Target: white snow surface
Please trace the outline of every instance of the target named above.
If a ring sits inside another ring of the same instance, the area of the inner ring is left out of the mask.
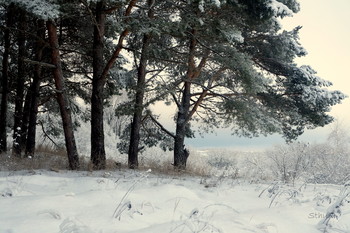
[[[0,232],[5,233],[121,233],[189,233],[197,232],[246,233],[315,233],[320,232],[317,228],[317,223],[321,221],[327,211],[329,203],[321,201],[338,194],[342,187],[331,185],[303,185],[294,197],[284,195],[291,192],[283,191],[276,191],[274,195],[271,188],[268,184],[254,184],[234,179],[203,178],[186,175],[161,175],[143,171],[128,171],[72,172],[68,171],[52,172],[40,170],[32,171],[0,172]],[[338,227],[344,232],[350,232],[349,216],[344,213],[333,225]],[[294,189],[284,185],[284,190]]]

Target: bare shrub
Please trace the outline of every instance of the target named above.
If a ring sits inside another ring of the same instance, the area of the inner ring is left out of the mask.
[[[268,159],[266,153],[260,152],[251,152],[249,153],[245,153],[244,156],[239,165],[240,172],[240,176],[244,178],[249,179],[250,182],[254,183],[258,183],[262,181],[271,180],[273,176],[269,167],[271,163]]]
[[[267,157],[270,159],[271,163],[270,167],[272,171],[276,178],[286,183],[294,183],[296,179],[300,178],[303,174],[307,172],[311,165],[313,161],[313,159],[308,150],[309,145],[305,143],[298,142],[287,145],[283,145],[277,146],[273,149],[266,152]]]
[[[329,134],[327,142],[313,147],[314,162],[312,169],[311,177],[310,181],[317,183],[330,183],[343,184],[350,179],[350,173],[349,169],[350,165],[350,138],[348,134],[348,128],[341,125],[340,123],[336,122],[333,126],[332,130]]]

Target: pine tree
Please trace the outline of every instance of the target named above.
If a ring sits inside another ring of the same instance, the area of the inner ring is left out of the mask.
[[[96,21],[94,27],[93,57],[93,81],[92,85],[91,108],[91,159],[95,169],[101,169],[105,168],[105,162],[106,158],[105,153],[104,139],[103,116],[103,112],[104,90],[105,81],[100,78],[104,68],[104,47],[105,25],[106,16],[105,12],[106,6],[104,1],[98,1],[95,8],[95,13]]]
[[[35,17],[35,19],[47,21],[47,29],[49,37],[49,43],[51,46],[51,60],[53,64],[46,64],[53,72],[55,80],[55,88],[54,89],[57,95],[57,100],[60,107],[67,151],[70,169],[77,169],[79,166],[79,161],[74,138],[72,118],[71,117],[71,107],[67,97],[67,91],[64,82],[59,47],[59,37],[57,34],[57,29],[53,20],[59,16],[60,12],[58,9],[59,6],[57,2],[54,3],[43,0],[26,1],[18,0],[14,0],[3,3],[12,5],[21,10],[22,12],[21,16]],[[16,90],[14,132],[14,154],[20,155],[23,147],[21,141],[24,137],[22,134],[23,129],[27,127],[22,126],[28,120],[24,120],[30,116],[23,116],[24,88],[24,61],[27,60],[31,63],[42,65],[41,61],[37,61],[29,59],[24,59],[27,57],[25,53],[26,35],[29,35],[41,41],[42,39],[37,37],[28,30],[26,30],[26,26],[29,21],[23,17],[23,19],[19,18],[17,22],[18,28],[18,64],[17,69],[18,73],[16,82],[17,86]],[[28,96],[26,103],[26,108],[30,109],[30,93]],[[31,130],[35,129],[35,118],[31,126]],[[37,90],[39,84],[35,84],[33,88]],[[37,108],[34,102],[33,114],[35,114],[35,108]],[[40,76],[40,67],[37,66],[39,73],[35,74]],[[33,96],[38,94],[34,89]],[[33,139],[28,141],[33,144]],[[29,153],[33,153],[31,150]]]
[[[140,55],[139,64],[137,68],[137,80],[135,96],[133,120],[132,119],[131,127],[130,140],[128,154],[128,164],[129,168],[138,168],[138,156],[140,141],[141,126],[142,122],[142,117],[144,106],[144,98],[146,86],[147,65],[152,35],[150,32],[145,32],[142,37],[142,45]],[[154,18],[154,14],[155,0],[148,0],[147,5],[148,11],[146,20],[151,20]],[[149,28],[145,24],[144,27]]]
[[[94,33],[94,51],[96,52],[94,61],[94,73],[91,100],[91,159],[96,169],[103,169],[105,166],[106,155],[105,157],[104,139],[103,118],[103,102],[105,98],[104,95],[104,87],[108,79],[109,73],[112,68],[115,64],[123,48],[123,44],[130,31],[126,25],[132,11],[137,1],[138,0],[129,0],[123,16],[120,20],[124,21],[125,25],[121,33],[120,33],[118,41],[113,52],[106,60],[107,60],[104,65],[101,61],[101,51],[97,53],[97,51],[102,49],[102,41],[104,37],[104,28],[105,12],[108,11],[105,7],[104,1],[97,1],[95,16],[96,18],[96,25]],[[112,10],[119,9],[112,7]]]
[[[26,141],[25,154],[27,156],[33,156],[35,151],[36,139],[36,134],[37,116],[38,112],[39,98],[40,84],[42,80],[42,67],[39,63],[34,66],[34,71],[33,78],[28,94],[30,96],[30,100],[28,125],[28,129]],[[42,62],[43,58],[43,52],[45,45],[45,21],[41,19],[37,21],[36,29],[37,33],[37,39],[35,45],[35,61]]]
[[[275,133],[281,133],[287,140],[291,140],[302,134],[305,128],[312,128],[326,125],[332,121],[332,117],[327,114],[329,107],[339,103],[345,96],[338,91],[329,91],[325,88],[331,84],[317,77],[316,72],[308,66],[297,66],[294,61],[294,57],[306,55],[305,51],[298,42],[299,27],[289,32],[285,31],[280,32],[280,25],[277,19],[292,15],[300,9],[296,1],[222,1],[220,5],[218,1],[194,1],[181,5],[178,23],[181,27],[178,31],[182,29],[184,36],[174,36],[178,43],[188,47],[182,47],[177,53],[187,54],[182,58],[183,63],[171,71],[172,75],[182,75],[182,81],[176,101],[178,109],[174,150],[174,166],[180,169],[185,168],[188,154],[185,148],[184,141],[186,134],[190,134],[190,120],[197,120],[205,124],[207,129],[219,127],[231,127],[234,134],[250,137]]]
[[[0,151],[6,150],[6,114],[8,90],[8,71],[11,64],[20,75],[24,56],[34,71],[32,82],[25,100],[25,109],[32,109],[19,114],[14,129],[26,130],[26,112],[30,112],[28,137],[35,137],[35,123],[38,101],[35,97],[39,94],[50,114],[58,114],[53,106],[59,105],[62,116],[70,168],[75,169],[79,166],[73,131],[74,125],[71,115],[78,110],[72,97],[79,96],[87,102],[91,101],[91,159],[95,169],[104,169],[106,161],[104,138],[104,106],[109,95],[122,88],[129,93],[129,101],[119,106],[117,111],[133,117],[132,123],[125,128],[122,142],[117,146],[128,153],[129,168],[138,167],[138,153],[145,146],[160,146],[165,149],[174,149],[174,166],[178,169],[185,169],[189,153],[185,146],[185,139],[194,135],[191,122],[196,121],[201,124],[200,130],[211,131],[220,127],[231,128],[233,134],[250,137],[275,133],[281,134],[288,140],[293,140],[307,129],[329,124],[334,119],[326,113],[333,106],[346,97],[340,92],[326,89],[332,84],[318,77],[315,70],[308,66],[298,66],[294,61],[295,57],[307,55],[299,42],[298,34],[301,27],[283,32],[278,19],[298,13],[299,6],[296,0],[242,0],[228,1],[224,0],[162,1],[149,0],[137,1],[100,0],[94,1],[0,0],[4,6],[15,5],[26,12],[28,29],[24,42],[29,46],[28,55],[20,55],[18,59],[10,53],[11,35],[8,29],[12,24],[21,25],[17,17],[12,17],[9,9],[3,33],[4,49],[2,64],[2,97],[0,126],[1,130]],[[175,118],[176,132],[172,133],[159,123],[156,116],[150,111],[149,105],[161,101],[173,104],[178,108]],[[52,65],[48,64],[44,42],[45,34],[33,21],[47,22],[50,36]],[[18,89],[10,91],[17,94],[18,103],[16,109],[23,107],[24,95],[22,81],[18,75]],[[54,71],[57,86],[47,79],[44,86],[39,86],[47,74],[43,71]],[[121,65],[125,61],[131,65],[125,82],[118,80],[124,71]],[[33,140],[27,139],[27,155],[33,154]],[[123,50],[132,54],[134,61],[126,60],[121,54]],[[59,102],[55,102],[49,95],[57,95]],[[16,137],[14,143],[16,148],[18,142]],[[23,39],[18,47],[23,47]],[[18,31],[25,31],[24,27]]]
[[[11,44],[10,29],[13,25],[14,9],[14,4],[9,4],[6,9],[6,27],[4,30],[4,34],[3,38],[4,42],[4,50],[2,60],[2,80],[1,84],[2,90],[1,101],[0,124],[0,153],[7,151],[7,128],[6,130],[7,124],[8,105],[9,83],[9,66],[10,48]]]
[[[65,88],[65,82],[63,78],[62,68],[60,59],[58,39],[57,32],[57,28],[55,24],[52,20],[48,20],[46,23],[48,33],[49,41],[51,48],[51,58],[52,64],[56,66],[53,70],[53,77],[54,75],[58,104],[59,104],[63,127],[65,136],[65,140],[70,169],[74,170],[79,168],[79,159],[75,141],[70,105],[68,100]]]
[[[27,25],[26,12],[18,7],[16,10],[19,14],[18,25],[18,34],[17,38],[18,48],[18,59],[16,85],[15,108],[14,120],[13,133],[13,149],[12,153],[16,156],[21,157],[22,147],[23,149],[22,139],[23,127],[22,129],[23,123],[23,117],[24,95],[25,87],[26,69],[24,60],[26,56],[26,37]]]

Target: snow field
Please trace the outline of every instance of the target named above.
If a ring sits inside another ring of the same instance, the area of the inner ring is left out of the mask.
[[[58,173],[39,170],[33,172],[20,171],[16,172],[0,172],[0,232],[9,233],[36,233],[40,232],[67,233],[132,233],[176,233],[211,232],[234,233],[257,232],[308,233],[319,232],[317,225],[325,215],[330,204],[335,201],[342,187],[334,185],[306,185],[294,188],[285,185],[253,184],[237,180],[226,179],[216,186],[208,186],[204,184],[216,183],[216,178],[203,178],[186,175],[173,176],[165,175],[156,175],[149,172],[137,171],[95,172],[73,172],[63,171]],[[333,228],[328,231],[337,228],[345,232],[350,232],[349,219],[345,211],[339,219],[332,219]]]

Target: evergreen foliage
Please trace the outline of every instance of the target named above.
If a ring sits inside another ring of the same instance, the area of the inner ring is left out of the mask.
[[[132,122],[117,130],[121,140],[117,147],[123,152],[128,152],[133,158],[130,167],[134,168],[138,166],[137,155],[144,147],[157,146],[174,151],[174,166],[180,169],[185,168],[188,155],[185,148],[185,138],[194,136],[191,121],[200,123],[202,131],[213,131],[220,127],[231,128],[233,134],[248,137],[277,133],[282,134],[288,142],[295,139],[306,130],[329,124],[334,120],[328,113],[331,107],[341,102],[346,97],[340,91],[329,91],[331,83],[320,78],[310,66],[296,64],[295,58],[307,55],[299,40],[300,26],[290,31],[282,30],[280,19],[291,16],[301,10],[297,0],[194,0],[190,1],[130,0],[73,0],[69,1],[53,0],[0,0],[0,20],[5,23],[10,4],[27,13],[26,39],[25,44],[27,52],[24,59],[28,68],[23,89],[29,98],[38,98],[39,119],[49,119],[50,114],[57,114],[57,104],[54,98],[56,91],[52,79],[49,55],[51,49],[46,38],[41,38],[36,34],[39,20],[55,22],[58,27],[58,40],[64,80],[67,87],[64,91],[69,98],[69,107],[75,115],[85,115],[74,119],[84,119],[91,122],[92,161],[96,169],[103,169],[105,165],[103,110],[111,96],[127,93],[128,98],[116,106],[116,117],[133,118]],[[1,47],[1,59],[10,61],[8,67],[1,66],[3,73],[9,72],[9,104],[14,105],[14,96],[20,96],[24,110],[26,100],[14,87],[13,83],[18,70],[17,47],[12,43],[8,51],[10,57],[4,58],[5,48]],[[150,111],[151,105],[162,101],[177,107],[175,133],[168,130],[159,123],[156,115]],[[16,40],[16,31],[21,31],[18,16],[13,16],[14,25],[1,27],[0,39],[6,43]],[[37,93],[31,93],[34,69],[40,73],[40,87]],[[90,117],[79,109],[82,101],[91,107]],[[48,123],[46,133],[54,134],[62,132]],[[43,51],[39,61],[37,51]]]

